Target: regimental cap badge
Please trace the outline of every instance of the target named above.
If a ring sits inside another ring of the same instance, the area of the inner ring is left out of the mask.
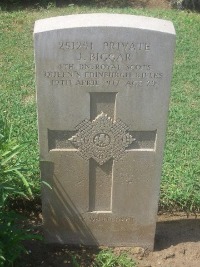
[[[125,153],[125,149],[135,140],[128,132],[129,128],[126,124],[119,119],[113,121],[106,113],[101,112],[92,122],[86,119],[76,126],[77,133],[69,139],[78,150],[78,152],[84,159],[88,160],[92,158],[97,161],[101,166],[107,161],[112,158],[116,160],[120,159]]]

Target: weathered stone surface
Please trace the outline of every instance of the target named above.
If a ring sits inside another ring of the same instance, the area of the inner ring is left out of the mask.
[[[169,98],[171,73],[172,69],[175,40],[175,32],[171,22],[150,18],[127,15],[95,14],[88,14],[51,18],[37,21],[35,25],[35,54],[39,134],[41,166],[41,177],[52,186],[52,190],[44,186],[42,194],[44,225],[47,242],[55,242],[73,244],[121,246],[137,246],[153,249],[163,150],[164,145]]]

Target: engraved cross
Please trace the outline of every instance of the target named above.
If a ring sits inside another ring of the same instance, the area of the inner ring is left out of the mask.
[[[116,92],[107,93],[101,92],[97,93],[90,93],[90,120],[86,119],[78,124],[75,131],[61,131],[49,130],[48,134],[49,138],[49,150],[53,151],[58,149],[67,151],[72,150],[76,152],[84,159],[89,161],[89,212],[112,212],[112,194],[113,172],[114,161],[120,160],[120,158],[128,152],[134,151],[149,150],[153,151],[155,149],[156,131],[133,131],[122,121],[118,117],[116,120]]]

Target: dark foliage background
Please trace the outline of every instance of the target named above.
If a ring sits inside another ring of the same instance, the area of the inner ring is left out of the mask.
[[[2,10],[10,10],[18,8],[39,7],[46,7],[49,5],[54,5],[58,7],[61,7],[74,4],[77,5],[93,5],[97,6],[118,7],[126,7],[133,6],[138,3],[143,2],[144,6],[144,7],[149,5],[148,4],[151,0],[141,1],[143,0],[0,0],[0,6]],[[200,11],[200,0],[162,0],[171,3],[172,8],[182,9],[186,9],[194,11]]]

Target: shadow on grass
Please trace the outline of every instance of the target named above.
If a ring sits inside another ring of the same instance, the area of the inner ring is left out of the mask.
[[[61,8],[64,7],[71,6],[75,5],[80,7],[83,6],[100,8],[104,7],[111,8],[126,8],[130,7],[137,8],[143,8],[148,7],[148,6],[151,1],[152,0],[92,0],[94,1],[88,0],[1,0],[0,6],[1,10],[6,11],[18,11],[26,9],[34,9],[47,8],[53,6]],[[169,1],[171,0],[167,0],[165,1]]]
[[[155,251],[159,251],[167,248],[173,245],[173,246],[184,242],[196,242],[200,241],[200,219],[182,219],[180,220],[167,221],[159,222],[158,221],[156,229],[155,246]]]

